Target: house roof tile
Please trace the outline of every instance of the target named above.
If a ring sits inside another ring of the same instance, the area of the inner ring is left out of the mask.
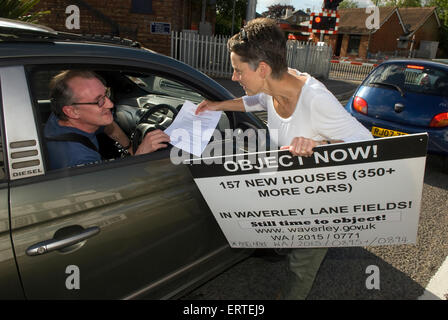
[[[349,8],[345,9],[339,9],[338,12],[340,18],[338,30],[339,33],[350,34],[367,34],[371,32],[366,26],[366,19],[373,13],[366,13],[366,8]],[[380,7],[380,26],[384,24],[390,17],[396,9],[396,7]]]
[[[398,8],[399,12],[406,27],[411,33],[414,32],[420,28],[432,14],[434,14],[437,7],[412,7],[408,8]]]

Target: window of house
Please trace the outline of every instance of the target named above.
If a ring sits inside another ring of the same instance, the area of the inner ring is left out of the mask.
[[[149,14],[153,13],[152,8],[152,0],[132,0],[131,12],[134,13]]]
[[[359,51],[360,42],[361,40],[361,36],[357,35],[351,35],[349,39],[348,47],[347,50],[347,54],[350,55],[358,55]]]

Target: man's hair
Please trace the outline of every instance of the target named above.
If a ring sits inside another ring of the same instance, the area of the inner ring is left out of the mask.
[[[51,107],[52,111],[59,119],[63,120],[67,120],[67,117],[63,111],[63,107],[74,103],[74,94],[68,83],[72,79],[76,77],[87,79],[97,78],[104,84],[104,80],[94,72],[82,70],[65,70],[53,77],[50,83],[50,91]]]
[[[271,67],[272,71],[272,77],[278,79],[282,74],[288,70],[286,59],[286,39],[284,33],[277,25],[275,20],[267,18],[258,18],[249,21],[247,25],[243,27],[239,33],[230,38],[227,44],[228,50],[236,54],[241,57],[241,61],[249,64],[252,69],[256,70],[260,62],[263,61]]]

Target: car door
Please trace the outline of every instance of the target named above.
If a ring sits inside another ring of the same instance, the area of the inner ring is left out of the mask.
[[[4,139],[3,128],[1,128],[0,135],[0,299],[20,299],[24,297],[14,258],[14,254],[11,239],[9,219],[8,194],[7,167],[5,167],[4,152]],[[5,98],[2,94],[0,101],[0,106],[2,106]],[[0,123],[3,123],[0,112]],[[0,79],[0,87],[3,85],[2,81]]]
[[[30,299],[74,298],[79,299],[101,298],[106,299],[147,297],[154,298],[167,298],[176,295],[189,286],[214,275],[245,255],[243,251],[230,249],[223,235],[194,183],[186,166],[172,164],[168,151],[78,167],[51,171],[46,168],[44,143],[39,138],[39,129],[35,119],[37,113],[33,108],[32,97],[28,92],[29,84],[23,67],[0,68],[0,77],[8,79],[8,86],[2,86],[2,94],[8,93],[9,99],[4,105],[5,121],[8,133],[7,143],[17,145],[17,149],[8,151],[10,174],[10,209],[12,234],[18,267],[26,296]],[[24,156],[18,161],[11,156],[13,152],[20,152]]]

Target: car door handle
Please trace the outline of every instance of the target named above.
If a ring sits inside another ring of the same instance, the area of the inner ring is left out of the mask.
[[[400,103],[396,103],[394,106],[394,111],[397,113],[401,113],[404,109],[405,108],[404,104]]]
[[[25,251],[28,256],[32,256],[41,255],[53,251],[62,249],[73,245],[83,241],[99,233],[100,232],[100,228],[96,226],[85,229],[79,226],[80,230],[75,233],[62,238],[58,237],[41,242],[35,244],[31,246]]]

